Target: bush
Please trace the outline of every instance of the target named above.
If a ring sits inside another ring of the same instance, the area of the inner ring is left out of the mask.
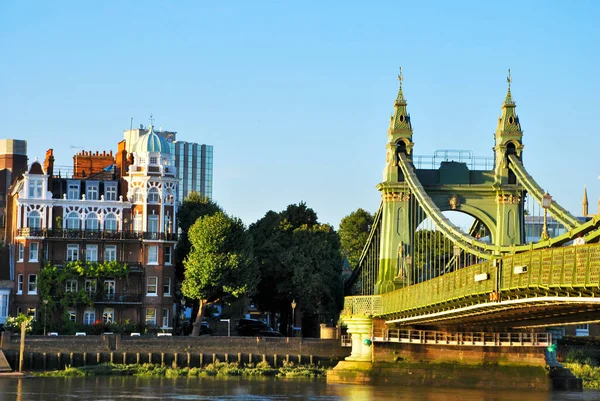
[[[22,313],[21,312],[18,316],[14,317],[8,316],[4,324],[4,329],[7,331],[16,332],[20,332],[22,322],[27,323],[25,328],[26,332],[31,332],[32,328],[33,316],[29,316]]]

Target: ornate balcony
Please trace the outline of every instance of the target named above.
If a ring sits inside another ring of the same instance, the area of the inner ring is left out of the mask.
[[[21,228],[17,230],[17,236],[34,237],[38,237],[52,239],[88,239],[111,240],[146,240],[169,241],[177,241],[178,237],[176,233],[159,233],[153,232],[123,231],[84,230],[58,229],[51,230],[43,229]]]
[[[140,273],[144,273],[144,267],[142,263],[136,262],[130,262],[118,261],[119,263],[126,264],[129,269],[129,274]],[[47,260],[52,265],[58,267],[62,267],[71,262],[73,262],[69,260],[56,259],[52,260]],[[81,261],[84,263],[102,263],[100,262],[91,262]]]

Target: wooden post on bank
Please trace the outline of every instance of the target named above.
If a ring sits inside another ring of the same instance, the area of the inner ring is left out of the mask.
[[[20,347],[19,358],[19,372],[22,372],[23,368],[24,356],[25,338],[26,322],[22,322],[21,327]]]

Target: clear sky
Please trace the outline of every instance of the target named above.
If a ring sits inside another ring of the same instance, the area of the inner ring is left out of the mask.
[[[0,0],[0,118],[2,137],[28,140],[29,160],[43,159],[46,149],[54,148],[58,164],[72,164],[73,146],[94,150],[115,150],[133,116],[134,126],[148,123],[151,112],[157,126],[178,132],[178,139],[214,145],[214,198],[231,214],[250,224],[270,210],[282,211],[288,204],[304,201],[317,212],[320,221],[338,226],[340,219],[359,207],[375,212],[381,200],[375,186],[380,180],[385,160],[386,133],[397,90],[397,67],[403,66],[405,94],[414,130],[415,154],[429,155],[440,149],[468,149],[478,156],[492,156],[493,135],[506,91],[506,69],[512,70],[512,91],[524,133],[524,164],[530,173],[560,204],[579,215],[583,188],[587,185],[593,213],[600,193],[599,169],[600,51],[600,3],[596,1],[458,1],[200,1],[36,1]]]

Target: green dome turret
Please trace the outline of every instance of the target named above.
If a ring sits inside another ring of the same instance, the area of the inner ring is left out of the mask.
[[[150,125],[148,133],[144,135],[140,136],[133,146],[132,153],[170,153],[170,145],[165,138],[162,137],[155,133],[152,125]]]

